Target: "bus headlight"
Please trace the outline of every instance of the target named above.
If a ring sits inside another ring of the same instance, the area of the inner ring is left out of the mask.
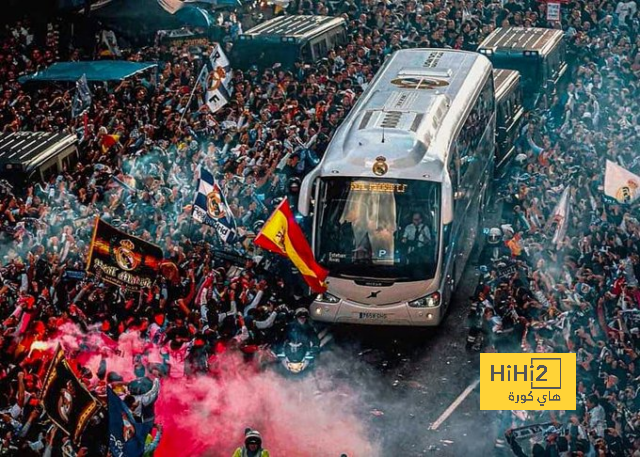
[[[418,299],[410,302],[407,304],[411,307],[415,308],[432,307],[436,307],[440,305],[440,292],[436,292],[432,294]]]
[[[317,302],[324,303],[337,304],[340,300],[340,299],[326,292],[325,293],[317,295],[316,300]]]

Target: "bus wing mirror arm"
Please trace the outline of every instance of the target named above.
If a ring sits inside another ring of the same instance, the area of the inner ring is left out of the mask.
[[[310,205],[312,197],[313,188],[313,184],[318,177],[320,173],[320,166],[318,166],[309,173],[307,175],[303,180],[300,189],[300,193],[298,203],[298,209],[299,213],[306,217],[310,212]]]

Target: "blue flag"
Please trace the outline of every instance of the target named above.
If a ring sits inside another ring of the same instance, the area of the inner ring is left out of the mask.
[[[131,411],[119,397],[115,394],[111,388],[108,388],[109,436],[109,447],[114,457],[142,457],[144,453],[146,438],[150,431],[153,425],[151,422],[143,423],[136,422]]]
[[[215,228],[221,240],[226,243],[233,243],[235,239],[237,231],[237,226],[233,215],[228,205],[222,190],[211,173],[203,168],[200,168],[200,179],[195,199],[193,211],[193,218],[197,221]]]
[[[79,116],[88,110],[91,106],[92,100],[92,96],[88,84],[87,80],[86,75],[83,74],[77,82],[76,80],[76,89],[73,100],[72,105],[72,117],[75,118]]]

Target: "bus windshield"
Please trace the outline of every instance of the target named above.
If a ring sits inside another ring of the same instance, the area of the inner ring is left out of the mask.
[[[433,279],[437,265],[440,222],[440,183],[408,180],[347,178],[327,178],[321,184],[316,237],[316,257],[321,264],[330,270],[330,276],[348,278],[371,278],[398,281],[413,281]]]

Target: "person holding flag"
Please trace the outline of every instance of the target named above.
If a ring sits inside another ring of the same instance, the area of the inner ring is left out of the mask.
[[[109,447],[114,457],[141,457],[147,453],[152,453],[157,446],[156,439],[148,440],[148,436],[152,429],[152,422],[137,422],[130,407],[135,401],[132,396],[127,396],[124,401],[117,396],[111,388],[107,388],[109,423]],[[156,434],[158,443],[160,439],[160,429]]]
[[[287,197],[285,198],[265,223],[255,239],[254,244],[266,250],[280,255],[289,258],[300,272],[306,282],[314,293],[323,293],[328,289],[325,282],[328,272],[316,262],[311,247],[307,241],[290,208]]]

